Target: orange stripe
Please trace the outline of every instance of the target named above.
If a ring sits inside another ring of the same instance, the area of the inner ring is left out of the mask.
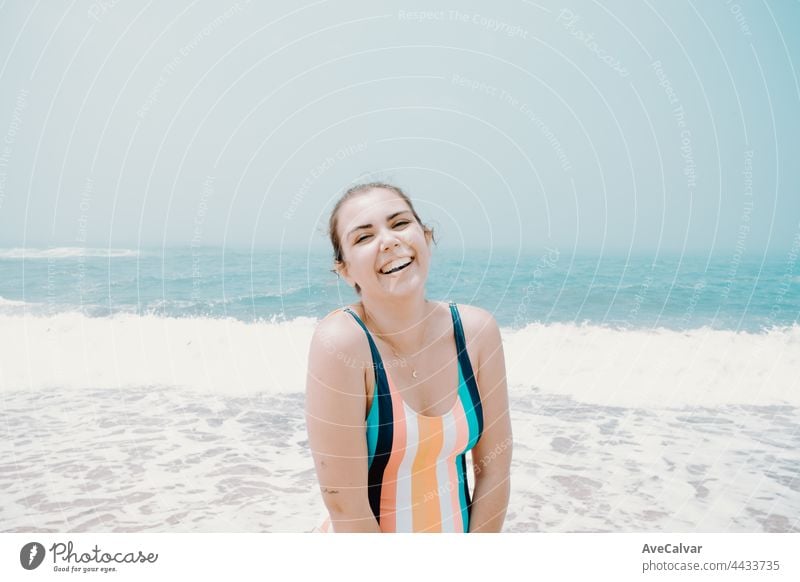
[[[441,532],[441,517],[438,486],[436,475],[436,460],[441,450],[443,443],[443,426],[442,417],[429,417],[418,415],[419,421],[419,447],[412,468],[413,527],[414,531]]]
[[[393,415],[393,439],[390,458],[385,469],[381,492],[380,512],[381,518],[380,527],[383,532],[396,532],[397,495],[397,481],[400,464],[405,456],[406,440],[406,419],[402,400],[396,392],[393,382],[387,371],[386,376],[391,396]]]

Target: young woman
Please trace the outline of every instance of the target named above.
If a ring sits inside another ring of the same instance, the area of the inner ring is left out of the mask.
[[[362,301],[329,314],[317,327],[310,346],[306,401],[306,416],[310,445],[329,518],[321,527],[323,531],[350,532],[500,532],[509,500],[512,441],[503,350],[498,326],[491,314],[477,307],[436,302],[425,299],[425,285],[430,266],[433,231],[422,223],[408,197],[397,187],[379,182],[351,187],[337,203],[329,219],[335,270],[359,294]],[[464,455],[472,451],[474,490],[470,492]]]

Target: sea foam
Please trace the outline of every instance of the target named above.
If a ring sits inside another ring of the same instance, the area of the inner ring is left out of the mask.
[[[304,391],[309,343],[318,320],[301,317],[290,321],[245,323],[234,319],[180,318],[128,314],[97,318],[75,313],[62,313],[52,316],[0,315],[0,390],[7,392],[47,389],[123,388],[137,386],[177,386],[203,393],[234,395],[296,393]],[[534,391],[568,396],[577,401],[607,406],[681,407],[688,406],[800,404],[797,372],[800,368],[800,326],[777,328],[758,334],[701,328],[683,332],[667,330],[619,330],[592,325],[558,324],[532,324],[520,330],[502,329],[509,391],[522,395]]]

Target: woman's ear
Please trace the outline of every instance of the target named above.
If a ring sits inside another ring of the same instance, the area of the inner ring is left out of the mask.
[[[339,276],[344,279],[349,286],[354,287],[355,283],[349,275],[346,263],[343,261],[335,261],[334,268]]]

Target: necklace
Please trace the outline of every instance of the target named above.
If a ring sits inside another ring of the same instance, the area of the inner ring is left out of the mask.
[[[393,346],[389,344],[392,351],[397,358],[401,358],[405,365],[406,361],[406,358],[411,356],[401,356]],[[412,365],[412,376],[414,379],[418,379],[418,374],[416,368]],[[421,351],[414,354],[414,356],[418,355]]]
[[[377,336],[381,338],[390,348],[396,358],[402,359],[404,366],[407,358],[415,357],[420,354],[424,350],[420,350],[412,355],[400,355],[393,345],[393,344],[388,341],[384,338],[382,333],[375,332]],[[412,365],[412,376],[414,379],[418,379],[418,373],[416,367]],[[423,338],[425,337],[426,323],[423,323]],[[365,318],[367,317],[366,309],[364,308],[362,303],[362,309],[364,310]],[[426,299],[425,304],[429,303]]]

